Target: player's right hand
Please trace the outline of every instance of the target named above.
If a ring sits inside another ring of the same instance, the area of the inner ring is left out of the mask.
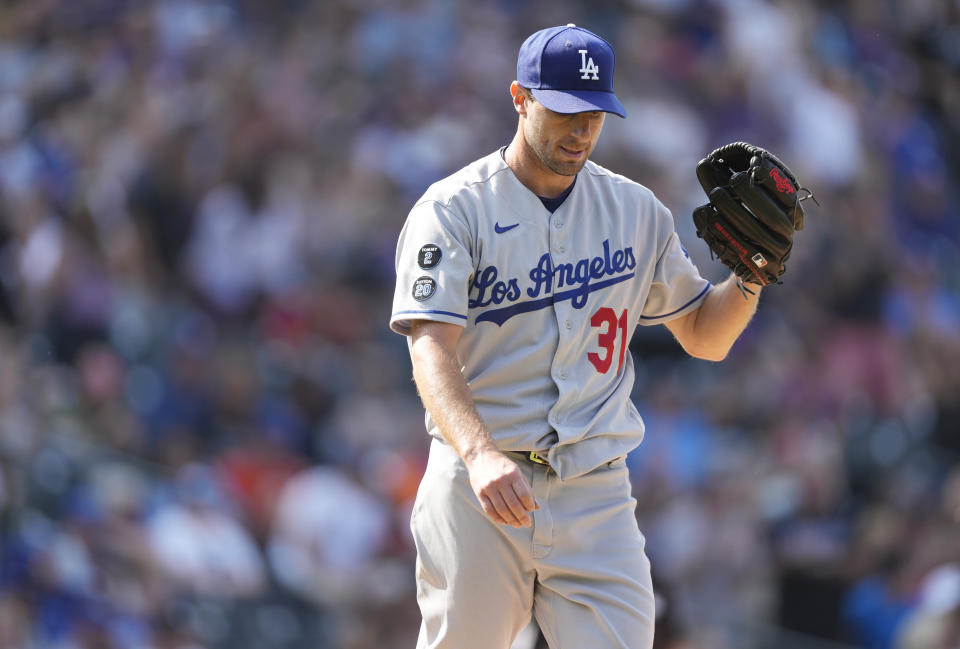
[[[526,527],[532,523],[529,512],[540,508],[535,500],[529,483],[516,464],[495,448],[487,448],[468,455],[464,460],[468,470],[471,485],[484,511],[494,522],[515,527]]]

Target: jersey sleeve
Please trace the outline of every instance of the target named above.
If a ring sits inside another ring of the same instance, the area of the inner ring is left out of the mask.
[[[466,325],[469,286],[474,270],[470,244],[472,239],[466,220],[436,201],[427,200],[419,203],[412,209],[399,237],[395,261],[397,279],[390,322],[391,329],[400,335],[410,335],[411,321],[421,319]]]
[[[663,229],[669,233],[657,262],[652,283],[638,322],[643,325],[660,324],[681,316],[699,307],[705,297],[710,286],[710,282],[703,278],[682,244],[675,230],[672,215],[661,203],[659,207],[659,216],[669,221]]]

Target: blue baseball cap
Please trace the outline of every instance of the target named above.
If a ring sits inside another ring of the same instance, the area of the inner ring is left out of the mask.
[[[517,65],[517,80],[519,84],[531,90],[534,97],[547,108],[557,113],[572,113],[601,110],[626,117],[625,109],[614,93],[613,84],[615,57],[612,46],[605,39],[572,24],[544,29],[529,36],[520,48]]]

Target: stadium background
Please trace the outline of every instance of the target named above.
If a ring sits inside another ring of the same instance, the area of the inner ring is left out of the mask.
[[[724,364],[685,359],[664,328],[638,331],[631,346],[639,368],[634,397],[649,426],[646,441],[631,457],[638,511],[664,607],[657,645],[674,649],[741,647],[940,649],[929,637],[958,623],[960,543],[960,216],[960,4],[956,0],[775,2],[762,0],[517,1],[30,0],[2,4],[0,16],[0,647],[15,649],[409,648],[418,625],[407,522],[427,444],[404,341],[388,331],[396,235],[411,204],[430,182],[509,141],[516,123],[507,93],[520,41],[534,29],[572,21],[608,37],[618,52],[616,83],[630,119],[609,118],[594,160],[652,187],[673,211],[682,240],[711,280],[724,275],[692,231],[689,212],[702,198],[692,170],[713,147],[740,138],[778,152],[817,194],[782,286],[766,290],[758,316]]]

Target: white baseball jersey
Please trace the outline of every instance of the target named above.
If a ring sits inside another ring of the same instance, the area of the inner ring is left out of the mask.
[[[699,307],[709,287],[679,242],[670,213],[648,188],[587,161],[566,201],[551,215],[537,196],[518,180],[497,151],[432,185],[412,209],[400,236],[396,257],[397,280],[390,326],[399,334],[409,335],[411,320],[423,319],[455,323],[465,328],[457,346],[462,369],[478,411],[501,450],[538,451],[546,457],[561,479],[576,477],[629,452],[641,442],[644,425],[629,397],[634,380],[633,360],[627,348],[635,326],[664,323]],[[426,423],[431,435],[442,437],[428,413]]]

